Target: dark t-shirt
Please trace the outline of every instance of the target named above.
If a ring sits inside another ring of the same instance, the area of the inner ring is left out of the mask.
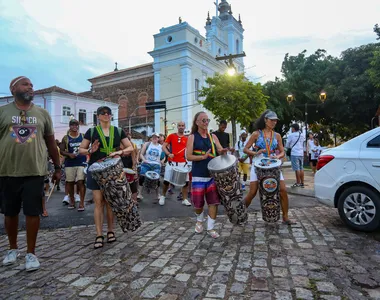
[[[100,145],[98,150],[92,153],[91,152],[89,164],[90,165],[99,160],[106,157],[108,155],[105,153],[100,151],[101,148],[105,148],[96,129],[97,128],[93,128],[93,133],[91,138],[91,129],[92,128],[88,129],[84,136],[84,138],[88,140],[92,143],[96,140],[99,140]],[[122,129],[121,131],[121,136],[119,135],[119,131],[117,127],[115,127],[114,130],[114,141],[113,145],[114,151],[119,151],[120,149],[121,140],[122,140],[127,137],[125,133]],[[109,143],[109,137],[105,137],[107,144]]]
[[[231,147],[230,146],[230,137],[228,133],[219,131],[216,131],[212,133],[215,134],[219,140],[220,143],[223,148]]]

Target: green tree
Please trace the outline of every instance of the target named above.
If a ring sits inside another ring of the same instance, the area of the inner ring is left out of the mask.
[[[217,119],[224,119],[232,123],[233,139],[233,143],[236,144],[236,124],[238,123],[243,126],[247,126],[265,110],[266,106],[267,98],[263,93],[261,84],[255,84],[247,80],[243,74],[239,74],[232,76],[225,74],[217,74],[213,77],[209,77],[206,81],[208,85],[207,87],[203,87],[199,95],[206,98],[199,101],[205,108],[213,113]]]
[[[370,63],[371,67],[368,71],[371,81],[377,88],[380,88],[380,50],[374,51],[373,56],[373,57]],[[377,36],[377,40],[380,40],[380,27],[376,24],[373,29]]]

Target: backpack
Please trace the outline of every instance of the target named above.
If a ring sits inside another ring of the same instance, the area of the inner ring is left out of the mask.
[[[65,144],[65,152],[68,152],[68,135],[65,135],[63,139]],[[84,138],[84,134],[82,133],[79,134],[82,136],[82,140]]]

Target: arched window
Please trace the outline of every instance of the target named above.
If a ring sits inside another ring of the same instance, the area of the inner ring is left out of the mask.
[[[236,41],[236,54],[239,54],[240,52],[240,44],[238,38]]]
[[[143,92],[138,95],[138,106],[142,106],[138,109],[138,111],[137,115],[141,116],[145,116],[147,113],[145,106],[145,105],[148,100],[148,93],[144,92]]]
[[[127,97],[123,95],[124,96],[119,97],[118,102],[119,106],[118,115],[118,119],[121,121],[126,120],[126,119],[128,116],[128,99]]]

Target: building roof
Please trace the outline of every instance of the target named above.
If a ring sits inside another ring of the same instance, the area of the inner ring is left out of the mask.
[[[63,94],[67,94],[76,96],[78,94],[71,91],[61,88],[57,86],[52,86],[44,89],[36,90],[35,89],[34,94],[45,94],[54,92]]]
[[[149,62],[151,63],[147,63],[135,66],[128,68],[122,69],[115,71],[110,72],[94,77],[87,80],[91,81],[92,80],[101,78],[113,75],[122,73],[131,71],[150,66],[152,66],[152,71],[153,69],[153,62]]]

